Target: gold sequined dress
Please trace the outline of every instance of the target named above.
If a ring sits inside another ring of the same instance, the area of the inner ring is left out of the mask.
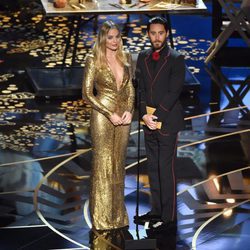
[[[114,126],[108,118],[115,112],[121,116],[126,111],[132,112],[134,104],[134,89],[132,83],[132,71],[131,66],[124,66],[124,73],[121,87],[118,89],[116,81],[112,71],[107,65],[100,68],[95,66],[95,59],[92,55],[87,57],[83,85],[83,95],[92,107],[92,112],[90,120],[93,153],[90,195],[90,211],[93,228],[99,230],[118,228],[128,225],[128,217],[124,202],[125,159],[130,127],[129,125],[118,126]],[[131,55],[127,53],[129,63],[131,64]],[[92,94],[94,89],[96,90],[96,95]]]

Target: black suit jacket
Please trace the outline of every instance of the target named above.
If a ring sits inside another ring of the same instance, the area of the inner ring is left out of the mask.
[[[157,109],[154,113],[162,123],[162,132],[167,133],[175,133],[184,128],[183,110],[179,98],[181,92],[183,88],[185,77],[185,68],[184,57],[174,50],[166,46],[164,47],[160,53],[160,59],[156,62],[152,60],[152,49],[142,51],[138,57],[136,69],[136,75],[139,85],[139,90],[141,94],[140,106],[141,118],[146,112],[146,106],[150,106]]]

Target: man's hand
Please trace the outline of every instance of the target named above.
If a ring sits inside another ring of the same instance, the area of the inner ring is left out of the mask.
[[[114,125],[116,126],[121,125],[123,124],[123,120],[122,119],[118,114],[114,113],[110,116],[110,120],[113,124]]]
[[[123,125],[127,125],[131,123],[132,119],[132,115],[129,111],[125,111],[122,116],[121,119],[122,117]]]
[[[149,114],[145,114],[142,118],[148,128],[152,130],[156,130],[157,128],[157,121],[154,120],[157,120],[157,117],[153,115]]]

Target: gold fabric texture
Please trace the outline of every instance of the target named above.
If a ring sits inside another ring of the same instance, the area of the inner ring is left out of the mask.
[[[95,61],[93,56],[88,56],[86,62],[84,79],[83,84],[83,95],[92,107],[92,112],[90,121],[93,152],[92,173],[91,175],[90,210],[93,229],[101,230],[119,228],[128,225],[128,218],[124,202],[124,187],[126,150],[129,136],[130,126],[114,126],[109,119],[110,115],[115,112],[121,116],[126,111],[133,112],[134,102],[134,89],[132,83],[132,68],[125,66],[124,68],[123,83],[118,90],[115,78],[111,70],[108,66],[100,68],[95,67]],[[130,53],[128,54],[129,62],[132,65]],[[98,94],[93,94],[94,88]]]
[[[125,228],[118,228],[120,229],[116,229],[99,231],[90,232],[90,249],[93,250],[120,250],[125,249],[125,236],[124,234]]]

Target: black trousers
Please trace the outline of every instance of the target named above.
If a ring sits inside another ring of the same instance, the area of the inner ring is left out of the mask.
[[[162,134],[160,130],[153,131],[146,128],[144,128],[145,142],[147,160],[147,164],[150,187],[151,195],[151,204],[152,206],[151,213],[155,215],[160,215],[162,220],[165,222],[173,221],[176,220],[176,188],[175,165],[176,156],[177,140],[177,133],[173,134]]]

